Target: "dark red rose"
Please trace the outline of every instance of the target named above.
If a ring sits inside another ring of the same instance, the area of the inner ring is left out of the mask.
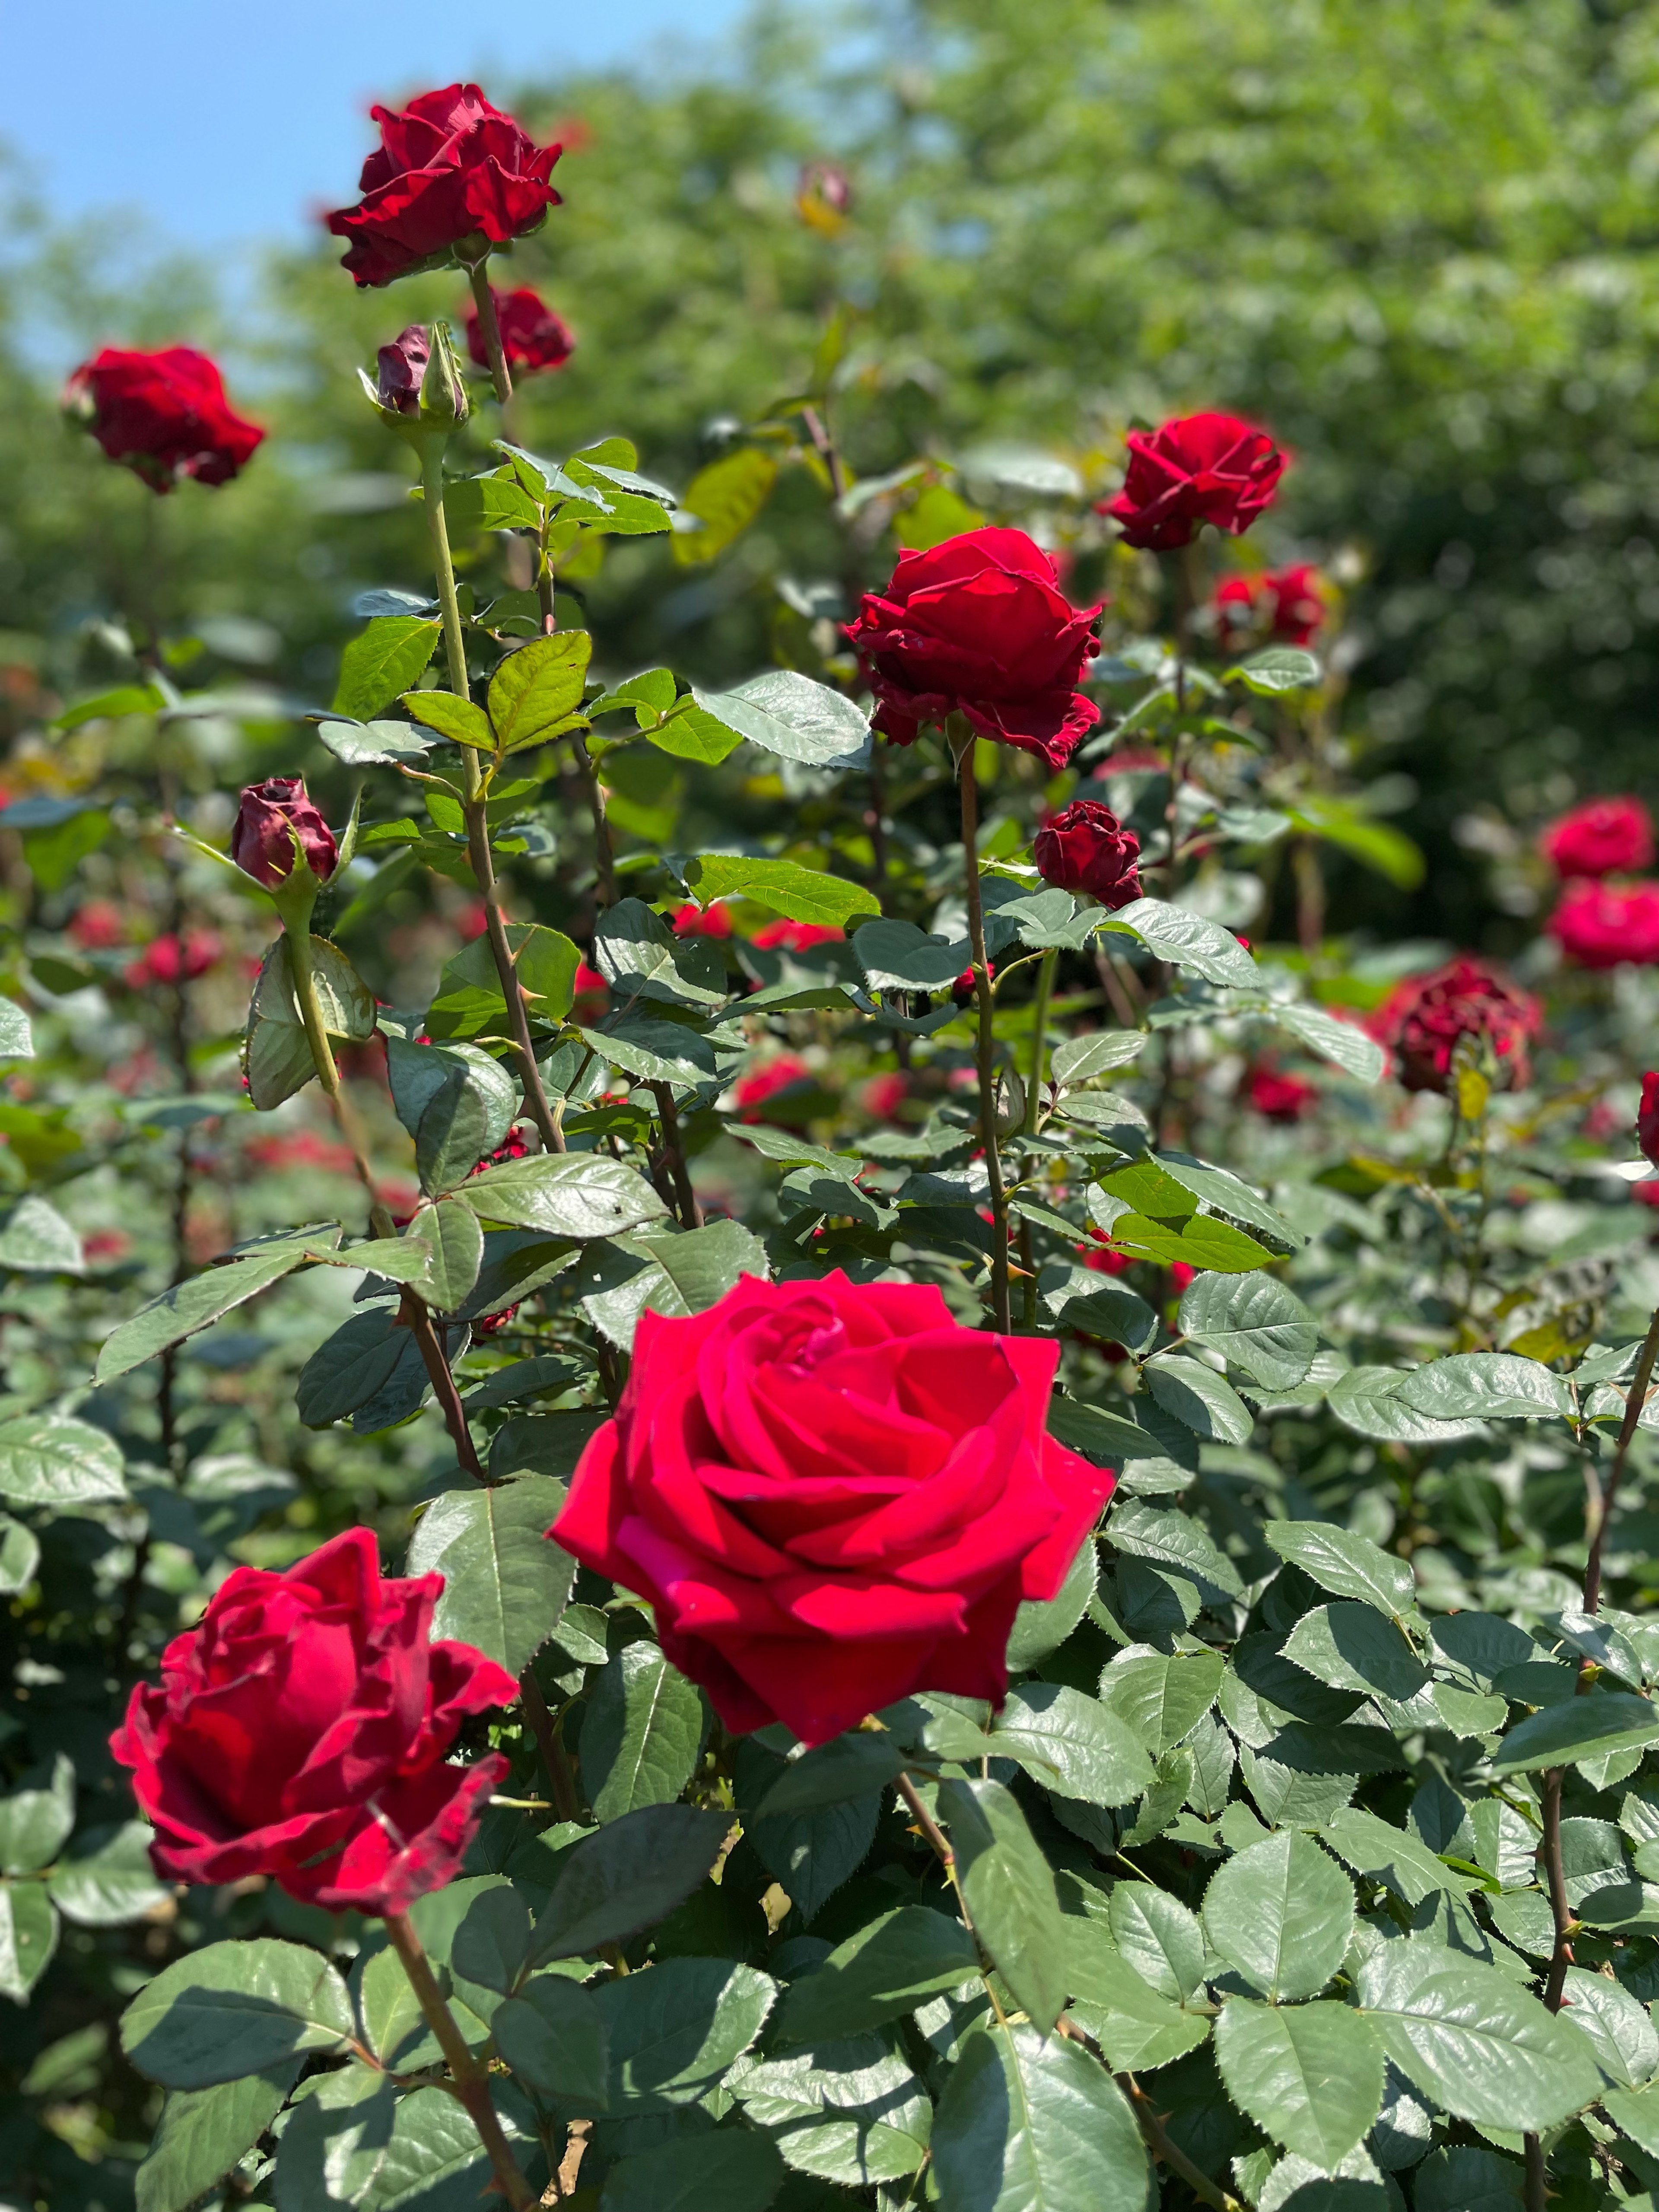
[[[1659,1072],[1644,1073],[1636,1127],[1639,1151],[1656,1166],[1659,1168]]]
[[[1546,927],[1569,957],[1582,967],[1607,970],[1626,963],[1644,966],[1659,962],[1659,882],[1646,880],[1620,884],[1582,876],[1567,881]]]
[[[501,1146],[481,1158],[469,1173],[477,1176],[493,1167],[504,1164],[529,1156],[531,1148],[526,1136],[516,1127],[510,1129]]]
[[[722,939],[732,937],[733,927],[729,908],[718,902],[703,908],[692,900],[678,906],[670,918],[671,926],[676,936],[683,939],[697,937]]]
[[[912,743],[921,727],[960,711],[977,734],[1036,754],[1058,770],[1099,717],[1098,708],[1076,690],[1085,662],[1099,650],[1091,628],[1102,609],[1074,610],[1059,589],[1054,563],[1024,532],[992,526],[966,533],[925,551],[902,552],[885,593],[865,593],[860,612],[846,633],[858,648],[878,702],[873,726],[895,744]]]
[[[1449,1089],[1454,1051],[1460,1038],[1468,1035],[1486,1041],[1512,1088],[1524,1085],[1528,1076],[1528,1045],[1541,1026],[1542,1008],[1535,999],[1517,988],[1498,969],[1474,956],[1461,955],[1434,973],[1401,982],[1366,1023],[1370,1033],[1394,1052],[1401,1080],[1408,1090],[1443,1093]]]
[[[505,1777],[510,1762],[494,1753],[465,1768],[444,1763],[465,1716],[514,1701],[519,1686],[501,1667],[466,1644],[431,1640],[429,1623],[444,1578],[381,1579],[373,1534],[359,1527],[335,1538],[285,1573],[239,1566],[217,1589],[200,1625],[173,1640],[161,1657],[161,1685],[138,1684],[110,1747],[118,1762],[133,1770],[133,1793],[155,1829],[150,1855],[165,1879],[216,1885],[268,1875],[292,1896],[336,1911],[398,1912],[457,1874],[488,1795]]]
[[[361,202],[327,216],[326,228],[350,243],[342,263],[360,287],[375,285],[459,258],[470,262],[535,228],[560,198],[548,180],[562,149],[557,144],[538,149],[514,120],[492,107],[476,85],[459,83],[418,97],[404,111],[372,108],[383,143],[366,161],[360,179]]]
[[[430,359],[430,341],[426,326],[411,323],[392,342],[378,349],[377,397],[382,408],[410,417],[419,416],[421,386]]]
[[[1242,533],[1273,501],[1287,461],[1269,434],[1228,414],[1202,413],[1167,422],[1153,433],[1130,431],[1126,438],[1129,459],[1123,489],[1101,509],[1120,521],[1125,540],[1134,547],[1163,550],[1186,546],[1206,521],[1235,535]]]
[[[189,347],[173,347],[153,352],[105,349],[72,373],[63,396],[65,410],[91,431],[108,457],[131,468],[157,493],[169,492],[181,476],[215,486],[234,478],[265,436],[264,429],[234,413],[228,402],[221,371],[208,356]]]
[[[1282,1072],[1264,1063],[1251,1068],[1243,1089],[1246,1102],[1252,1110],[1270,1121],[1283,1124],[1296,1124],[1319,1104],[1322,1095],[1317,1086],[1304,1079]]]
[[[1117,909],[1144,896],[1137,871],[1139,845],[1136,833],[1124,828],[1112,811],[1101,802],[1083,799],[1073,801],[1038,830],[1034,843],[1034,857],[1039,874],[1048,884],[1069,891],[1091,896],[1109,909]]]
[[[750,941],[756,950],[780,949],[789,951],[804,951],[821,944],[845,941],[845,930],[839,926],[804,923],[781,919],[761,927]]]
[[[224,952],[223,942],[213,931],[188,931],[182,936],[168,934],[155,939],[125,970],[125,979],[131,987],[141,989],[154,982],[173,984],[199,978],[218,963]]]
[[[325,883],[333,873],[338,857],[335,838],[307,791],[302,779],[273,778],[244,789],[231,840],[230,854],[236,866],[270,890],[287,880],[294,868],[295,836],[311,872]]]
[[[1214,601],[1218,631],[1223,644],[1234,650],[1266,639],[1305,647],[1322,624],[1327,612],[1319,570],[1305,562],[1281,569],[1229,576],[1217,588]]]
[[[643,1315],[618,1413],[587,1444],[553,1535],[585,1564],[650,1600],[668,1658],[708,1692],[728,1729],[746,1732],[780,1719],[809,1744],[823,1741],[911,1692],[932,1690],[1000,1701],[1006,1689],[1005,1646],[1019,1602],[1054,1596],[1112,1489],[1115,1477],[1054,1442],[1044,1426],[1060,1348],[1052,1340],[989,1334],[957,1323],[936,1285],[851,1283],[838,1271],[817,1280],[771,1284],[746,1278],[710,1310],[684,1320]]]
[[[1540,849],[1564,878],[1598,878],[1610,874],[1638,873],[1652,866],[1655,857],[1653,823],[1646,805],[1635,796],[1617,796],[1586,801],[1547,827],[1540,840]]]
[[[568,325],[531,288],[522,287],[505,294],[491,291],[504,356],[511,370],[520,373],[555,370],[564,365],[574,351],[575,341]],[[469,356],[477,365],[486,368],[491,364],[480,317],[475,306],[467,314],[465,326]]]

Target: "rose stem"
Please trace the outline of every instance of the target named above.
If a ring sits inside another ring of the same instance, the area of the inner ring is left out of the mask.
[[[1012,1334],[1006,1199],[997,1145],[995,1073],[994,1002],[986,951],[976,849],[977,794],[973,763],[975,740],[971,729],[950,732],[957,765],[966,895],[978,1014],[977,1057],[980,1131],[988,1173],[993,1221],[992,1301],[994,1325],[1000,1333]]]
[[[548,1776],[557,1818],[563,1822],[580,1819],[580,1802],[570,1759],[533,1674],[533,1666],[527,1666],[520,1679],[522,1704]]]
[[[489,258],[487,254],[469,266],[469,278],[488,352],[495,396],[504,408],[513,397],[513,386],[504,352],[488,273]]]
[[[490,848],[485,797],[476,750],[462,744],[463,801],[471,863],[483,901],[488,938],[509,1018],[522,1075],[524,1100],[549,1152],[563,1152],[566,1148],[562,1128],[546,1096],[530,1031],[527,1010],[507,938]],[[421,446],[422,485],[443,623],[451,689],[463,701],[470,698],[465,649],[443,505],[442,449],[436,441],[428,440]]]
[[[487,2074],[469,2048],[438,1986],[419,1938],[406,1913],[387,1913],[383,1920],[392,1948],[397,1952],[423,2014],[438,2041],[451,2074],[453,2091],[471,2118],[489,2158],[499,2190],[514,2212],[531,2212],[540,2199],[515,2160],[490,2096]]]
[[[1034,1005],[1034,1033],[1023,1131],[1027,1136],[1035,1135],[1045,1064],[1046,1037],[1048,1008],[1057,963],[1058,948],[1051,947],[1044,951],[1038,970]]]
[[[1628,1453],[1659,1355],[1659,1310],[1655,1310],[1641,1349],[1626,1403],[1608,1480],[1601,1493],[1589,1552],[1583,1589],[1583,1609],[1593,1615],[1599,1608],[1604,1544]]]
[[[702,1216],[694,1190],[684,1152],[671,1084],[653,1082],[648,1085],[657,1103],[666,1156],[682,1226],[688,1231],[702,1226]]]
[[[616,903],[618,896],[612,848],[605,812],[603,795],[585,740],[579,731],[570,735],[573,752],[593,823],[599,904],[605,908]],[[546,563],[544,547],[539,556],[537,586],[544,635],[556,635],[556,579]]]

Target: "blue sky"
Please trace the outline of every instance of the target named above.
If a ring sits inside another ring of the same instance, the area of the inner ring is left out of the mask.
[[[368,104],[470,76],[489,90],[528,75],[623,64],[650,70],[711,45],[745,12],[741,0],[0,0],[0,50],[13,97],[0,118],[0,135],[55,214],[71,217],[115,206],[138,210],[167,241],[188,246],[296,234],[318,207],[349,203],[372,137]]]

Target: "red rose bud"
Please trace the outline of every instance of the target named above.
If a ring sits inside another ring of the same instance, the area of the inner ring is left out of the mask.
[[[504,356],[510,369],[518,374],[556,370],[566,363],[574,349],[574,337],[566,324],[531,288],[524,287],[504,295],[490,289]],[[488,346],[476,306],[467,313],[465,327],[469,356],[480,368],[490,367]]]
[[[175,346],[154,352],[106,349],[74,371],[63,394],[65,411],[89,430],[110,458],[130,467],[156,492],[166,494],[181,477],[216,486],[234,478],[264,437],[264,431],[230,410],[220,370],[208,356],[192,349]]]
[[[1577,877],[1566,883],[1546,927],[1571,960],[1581,967],[1605,971],[1624,963],[1647,965],[1659,963],[1659,883],[1651,880],[1620,884]]]
[[[514,1701],[519,1686],[499,1665],[468,1644],[431,1638],[431,1617],[444,1577],[381,1578],[374,1535],[360,1527],[335,1538],[285,1573],[240,1566],[218,1587],[199,1626],[173,1639],[161,1656],[161,1685],[137,1685],[110,1749],[133,1774],[133,1794],[153,1826],[151,1860],[164,1880],[219,1885],[267,1875],[293,1897],[333,1911],[398,1912],[456,1876],[489,1793],[507,1774],[509,1761],[495,1753],[463,1768],[445,1760],[465,1717]]]
[[[244,789],[231,840],[230,854],[236,866],[266,888],[273,890],[288,880],[294,870],[295,836],[310,872],[322,883],[331,878],[337,861],[337,847],[333,835],[299,779],[274,778]]]
[[[1617,796],[1585,802],[1547,827],[1540,840],[1540,849],[1563,878],[1598,878],[1611,874],[1638,873],[1651,866],[1656,855],[1652,820],[1645,805],[1634,796]]]
[[[1638,1147],[1644,1157],[1656,1167],[1659,1167],[1659,1072],[1647,1072],[1643,1078],[1642,1091],[1636,1126]]]
[[[1016,530],[988,526],[924,550],[902,552],[886,592],[865,593],[860,613],[845,632],[856,647],[878,702],[872,725],[894,744],[910,744],[925,724],[939,724],[959,711],[977,734],[1035,754],[1059,770],[1099,716],[1098,708],[1076,690],[1085,663],[1100,649],[1091,629],[1102,608],[1073,609],[1060,590],[1054,562],[1026,534]]]
[[[325,228],[349,242],[342,263],[360,287],[382,285],[399,276],[459,259],[470,262],[537,227],[561,197],[548,182],[561,146],[538,148],[514,120],[492,107],[476,85],[459,83],[418,97],[401,112],[376,106],[370,113],[381,130],[381,144],[366,161],[360,178],[360,204],[328,215]]]
[[[976,982],[974,967],[970,965],[962,972],[952,985],[951,994],[954,1003],[959,1007],[964,1008],[974,1003],[976,998]],[[988,979],[994,980],[996,973],[994,963],[988,960],[986,964]]]
[[[957,1323],[935,1285],[853,1284],[838,1270],[818,1279],[774,1284],[747,1278],[704,1313],[679,1320],[644,1313],[618,1410],[586,1445],[552,1537],[585,1564],[648,1600],[669,1661],[706,1689],[727,1729],[744,1733],[781,1721],[810,1745],[825,1741],[884,1705],[924,1690],[1002,1702],[1008,1634],[1020,1602],[1054,1596],[1114,1486],[1114,1476],[1049,1438],[1045,1422],[1060,1348],[1053,1340],[993,1335]]]
[[[378,349],[378,377],[375,389],[378,404],[386,411],[413,418],[419,416],[421,385],[430,359],[431,348],[425,326],[411,323],[393,341]]]
[[[1488,1044],[1499,1072],[1516,1088],[1528,1079],[1528,1046],[1542,1024],[1542,1008],[1537,1000],[1512,984],[1498,969],[1473,956],[1461,955],[1437,971],[1400,983],[1367,1022],[1368,1031],[1394,1053],[1401,1080],[1407,1090],[1444,1094],[1449,1090],[1454,1052],[1461,1037],[1472,1036]]]
[[[1115,815],[1101,802],[1078,799],[1055,815],[1038,831],[1034,842],[1034,858],[1040,876],[1052,887],[1091,896],[1109,909],[1117,909],[1144,896],[1137,871],[1139,847],[1137,835],[1121,825]]]
[[[1123,489],[1099,509],[1120,521],[1126,543],[1139,548],[1166,550],[1187,545],[1204,522],[1237,535],[1272,503],[1287,461],[1267,434],[1230,415],[1203,413],[1167,422],[1153,433],[1131,431],[1126,439],[1129,457]]]

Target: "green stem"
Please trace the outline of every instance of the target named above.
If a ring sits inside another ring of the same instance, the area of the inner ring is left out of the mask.
[[[398,1956],[424,2016],[440,2045],[449,2070],[453,2090],[472,2119],[492,2165],[497,2187],[514,2212],[532,2212],[540,2199],[518,2165],[491,2099],[486,2071],[468,2046],[439,1988],[418,1936],[407,1914],[388,1914],[384,1920],[390,1944]]]
[[[1034,1008],[1034,1032],[1024,1123],[1024,1133],[1029,1136],[1036,1132],[1045,1064],[1048,1014],[1059,951],[1052,946],[1044,952],[1039,969]]]
[[[994,1001],[986,949],[976,849],[978,818],[973,737],[970,730],[964,734],[951,733],[957,763],[967,907],[978,1015],[977,1060],[980,1130],[987,1170],[993,1220],[992,1302],[994,1326],[1001,1334],[1012,1334],[1007,1202],[998,1147],[995,1079]]]
[[[669,1083],[653,1083],[648,1085],[655,1099],[663,1134],[665,1161],[682,1227],[689,1231],[702,1226],[702,1218],[689,1170],[672,1086]]]
[[[443,502],[445,440],[436,435],[422,437],[418,447],[425,508],[433,554],[452,690],[465,702],[470,696],[465,639]],[[470,748],[461,747],[464,762],[471,761],[473,777],[478,773]]]
[[[1633,1439],[1659,1353],[1659,1310],[1656,1310],[1642,1346],[1626,1401],[1608,1480],[1600,1498],[1596,1523],[1591,1536],[1583,1592],[1584,1610],[1592,1614],[1599,1609],[1604,1544],[1630,1446]]]
[[[496,398],[504,408],[514,395],[511,378],[505,356],[488,275],[489,258],[487,254],[477,263],[469,265],[469,278],[486,346]]]
[[[614,866],[614,854],[605,811],[603,795],[591,757],[581,735],[574,733],[571,740],[574,757],[584,784],[594,825],[596,868],[600,902],[606,908],[617,902],[618,894]]]

